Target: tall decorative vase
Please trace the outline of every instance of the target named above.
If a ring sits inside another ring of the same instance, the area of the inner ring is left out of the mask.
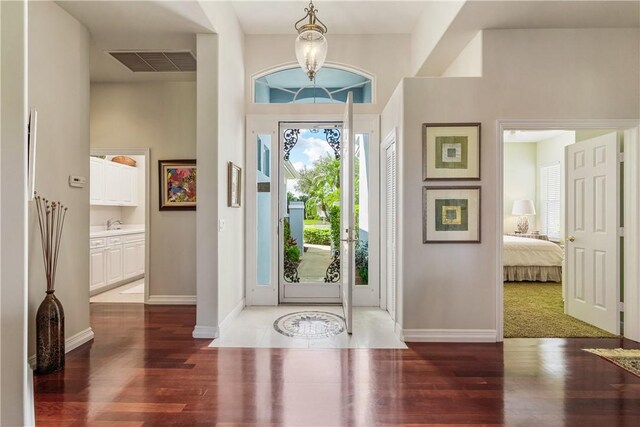
[[[54,294],[55,290],[48,290],[44,299],[37,310],[36,321],[36,369],[35,373],[39,375],[51,373],[63,370],[65,363],[64,311],[62,305]]]

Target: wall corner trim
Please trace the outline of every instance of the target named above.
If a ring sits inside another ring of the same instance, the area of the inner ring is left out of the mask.
[[[214,339],[220,337],[220,328],[217,326],[202,326],[196,325],[193,330],[192,337],[198,339]]]
[[[153,305],[196,305],[196,295],[150,295],[146,304]]]
[[[246,304],[244,296],[233,309],[220,323],[219,327],[220,333],[224,332],[228,329],[235,318],[241,313],[244,308]]]
[[[497,331],[494,329],[403,329],[400,334],[404,342],[467,342],[474,343],[472,342],[484,343],[497,341]]]
[[[90,327],[70,337],[65,340],[65,354],[94,339],[94,333],[91,327]],[[32,370],[36,368],[36,355],[34,354],[29,357],[28,361],[30,366]]]

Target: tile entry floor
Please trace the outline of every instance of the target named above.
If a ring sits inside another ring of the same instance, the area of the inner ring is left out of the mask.
[[[144,304],[144,278],[143,278],[96,295],[90,298],[90,303],[137,303]],[[141,290],[139,285],[143,285]]]
[[[343,316],[342,306],[310,306],[286,305],[274,307],[247,307],[227,326],[222,328],[221,336],[213,341],[208,347],[279,348],[356,348],[379,349],[407,349],[406,345],[395,335],[393,322],[387,312],[379,308],[369,307],[353,307],[353,332],[350,336],[345,332],[329,338],[306,339],[289,337],[281,334],[274,329],[274,322],[283,315],[304,311],[320,311],[332,313]]]

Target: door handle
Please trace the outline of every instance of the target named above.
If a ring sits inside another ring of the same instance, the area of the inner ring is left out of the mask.
[[[345,242],[355,242],[358,240],[356,239],[348,238],[346,239],[340,239],[340,241]]]
[[[570,235],[568,238],[569,243],[570,242],[574,242],[575,240],[575,236]]]

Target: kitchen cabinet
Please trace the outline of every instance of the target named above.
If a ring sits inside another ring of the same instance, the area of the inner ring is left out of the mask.
[[[106,254],[104,248],[100,248],[98,249],[92,249],[90,252],[90,290],[94,290],[102,287],[106,285]]]
[[[90,204],[95,205],[118,206],[138,206],[138,170],[137,168],[113,162],[109,160],[92,157],[90,159]]]
[[[92,295],[104,290],[118,286],[136,280],[145,274],[145,233],[128,234],[118,235],[90,239],[90,291]]]
[[[135,234],[133,235],[125,236],[125,241],[123,245],[124,251],[124,277],[125,279],[138,276],[145,273],[145,249],[144,234]]]
[[[90,157],[90,204],[97,204],[104,200],[105,196],[104,194],[105,182],[104,183],[105,175],[105,164],[103,160],[98,158]]]
[[[124,277],[123,264],[123,248],[121,244],[119,244],[114,246],[108,247],[106,251],[106,273],[107,285],[118,283],[122,281]]]

